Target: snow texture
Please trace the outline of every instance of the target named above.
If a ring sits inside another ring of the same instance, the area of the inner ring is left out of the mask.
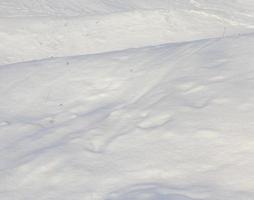
[[[254,195],[254,50],[254,4],[252,0],[110,0],[0,0],[0,175],[0,199],[7,200],[181,200],[254,200]]]

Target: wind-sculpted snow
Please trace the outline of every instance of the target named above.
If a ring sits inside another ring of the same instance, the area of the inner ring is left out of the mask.
[[[0,66],[0,199],[9,200],[49,200],[84,200],[237,200],[241,199],[250,200],[254,199],[253,121],[254,115],[254,56],[254,34],[165,45],[100,54],[59,58],[5,65]]]

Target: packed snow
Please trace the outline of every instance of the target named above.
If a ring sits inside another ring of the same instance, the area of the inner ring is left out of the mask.
[[[254,2],[250,0],[58,0],[0,0],[0,175],[0,200],[7,200],[254,200],[254,32]]]

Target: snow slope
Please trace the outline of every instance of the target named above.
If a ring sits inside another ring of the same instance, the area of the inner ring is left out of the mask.
[[[212,1],[208,0],[184,1],[143,0],[79,1],[14,0],[8,1],[0,0],[0,39],[0,75],[0,199],[7,200],[184,200],[254,200],[254,140],[253,129],[254,107],[254,60],[253,5],[252,1]],[[90,35],[85,37],[81,36],[85,28]],[[164,9],[169,5],[171,9]]]
[[[171,199],[175,200],[204,199],[208,200],[243,199],[250,200],[254,198],[253,122],[254,96],[253,89],[254,73],[253,69],[254,35],[221,39],[213,39],[187,43],[174,44],[95,55],[62,58],[0,66],[0,92],[3,97],[0,101],[1,135],[1,199],[130,199]],[[180,197],[171,198],[173,194]]]
[[[28,0],[24,1],[16,0],[1,0],[0,7],[0,42],[0,64],[6,64],[37,59],[75,55],[91,54],[136,47],[135,48],[172,42],[191,41],[201,39],[219,37],[253,32],[254,26],[254,7],[252,1],[246,1],[237,3],[237,1],[227,1],[225,3],[210,1],[206,2],[187,1],[151,0],[148,2],[143,0],[135,1],[101,1],[88,0],[84,1],[64,1]]]

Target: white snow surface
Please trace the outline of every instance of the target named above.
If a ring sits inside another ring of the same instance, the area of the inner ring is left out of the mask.
[[[188,41],[234,35],[253,32],[254,28],[254,4],[253,0],[235,1],[237,0],[218,1],[210,0],[206,1],[172,0],[53,0],[0,0],[0,64],[8,64],[12,63],[51,57],[58,57],[100,53],[116,50],[123,50],[129,48],[136,48],[167,43]]]
[[[254,5],[253,0],[69,0],[0,0],[0,200],[7,200],[254,200],[254,24]]]

